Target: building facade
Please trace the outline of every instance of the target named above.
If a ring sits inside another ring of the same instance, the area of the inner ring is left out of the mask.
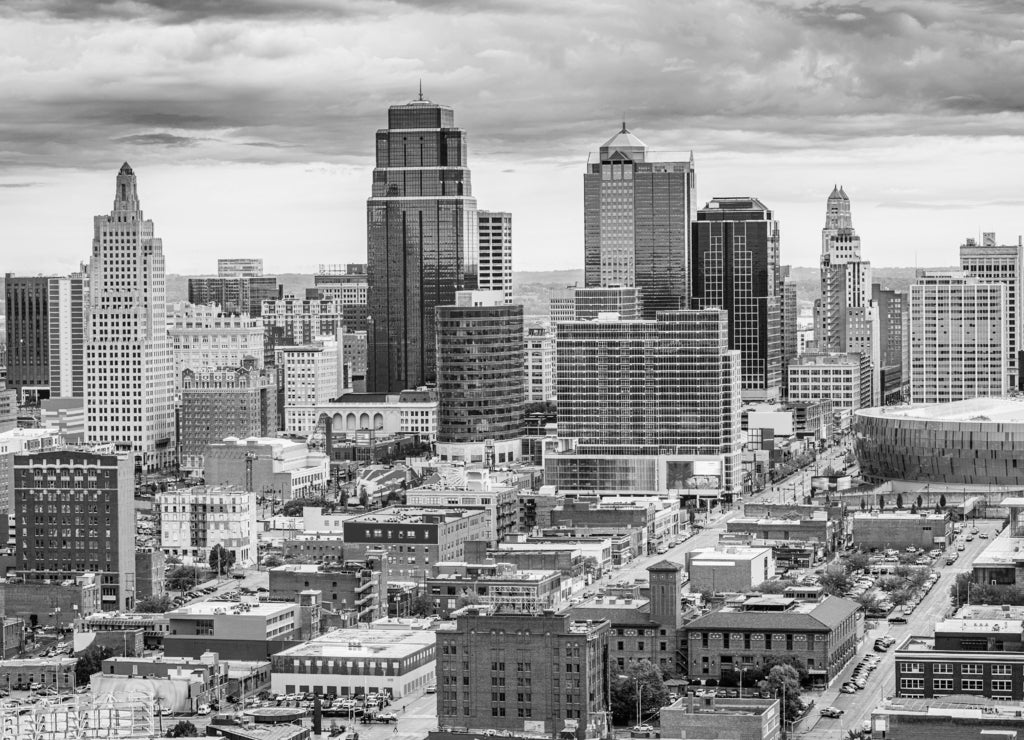
[[[269,598],[273,601],[296,601],[301,592],[310,590],[320,591],[322,608],[334,612],[352,612],[357,622],[370,622],[387,616],[387,593],[388,583],[386,565],[379,557],[365,562],[352,561],[332,564],[285,564],[269,570]]]
[[[555,329],[549,325],[527,327],[525,341],[525,352],[526,400],[530,403],[552,402],[556,399],[554,380],[555,352]]]
[[[263,273],[264,267],[262,258],[218,258],[217,263],[217,268],[218,277],[223,278],[246,278],[263,277]]]
[[[914,546],[928,550],[936,547],[944,549],[952,544],[954,537],[953,526],[948,512],[936,513],[929,511],[911,513],[910,511],[893,510],[889,511],[854,511],[851,515],[851,536],[854,543],[863,549],[901,549],[907,546]]]
[[[871,364],[869,358],[860,353],[804,353],[791,362],[789,368],[789,397],[791,402],[810,402],[831,398],[833,411],[843,428],[848,427],[856,410],[870,406],[872,395]]]
[[[698,211],[692,238],[692,300],[694,308],[718,308],[727,310],[729,318],[729,347],[741,352],[742,396],[745,401],[777,400],[781,397],[782,366],[781,309],[779,290],[779,230],[772,211],[755,198],[715,198]]]
[[[459,291],[454,305],[438,307],[436,316],[437,360],[437,381],[439,404],[437,451],[442,461],[461,461],[491,466],[509,463],[521,457],[525,400],[523,306],[505,304],[501,292]]]
[[[174,358],[175,390],[180,395],[183,370],[190,369],[195,371],[208,369],[240,366],[246,358],[251,358],[256,368],[263,368],[266,359],[263,326],[259,318],[250,318],[247,314],[224,313],[216,305],[196,305],[185,303],[175,303],[170,308],[170,325],[168,333]]]
[[[910,287],[910,401],[915,404],[950,402],[982,396],[1005,396],[1009,389],[1008,299],[1006,285],[1001,282],[983,282],[963,272],[919,271],[918,282]]]
[[[211,550],[218,545],[234,554],[238,567],[247,567],[257,561],[256,494],[250,491],[218,486],[196,486],[191,488],[158,493],[156,501],[161,519],[161,548],[166,556],[177,556],[186,565],[208,563]]]
[[[418,387],[436,378],[435,307],[453,304],[456,291],[476,288],[479,224],[472,192],[465,131],[455,127],[453,108],[421,99],[388,108],[388,127],[376,133],[376,162],[371,195],[367,202],[368,252],[368,367],[367,391],[388,393]]]
[[[487,540],[493,547],[505,539],[505,537],[518,531],[518,491],[512,488],[489,487],[485,490],[458,490],[442,487],[411,488],[406,492],[405,500],[408,505],[420,507],[463,508],[472,509],[479,508],[487,511],[489,516],[489,534]]]
[[[799,315],[798,292],[796,282],[790,278],[790,266],[782,266],[780,281],[780,335],[782,370],[783,396],[788,397],[788,365],[799,353],[798,339],[799,329],[798,319]]]
[[[301,497],[324,491],[329,479],[329,459],[325,454],[310,450],[306,444],[280,438],[262,438],[258,437],[240,438],[229,437],[220,442],[209,445],[204,452],[205,479],[208,485],[232,485],[282,503],[296,497]]]
[[[165,267],[161,240],[154,236],[153,221],[144,219],[138,197],[136,175],[126,162],[116,176],[116,192],[112,213],[94,217],[94,235],[90,265],[89,313],[85,376],[86,442],[112,445],[135,456],[136,464],[147,470],[172,465],[175,457],[173,400],[174,380],[173,358],[167,332]]]
[[[282,297],[283,288],[274,277],[239,277],[233,278],[218,277],[214,278],[188,278],[188,302],[192,304],[217,304],[225,314],[246,315],[252,317],[260,317],[264,301],[271,301]]]
[[[909,369],[907,365],[908,337],[907,330],[909,317],[907,295],[901,291],[884,289],[877,283],[872,285],[872,297],[878,307],[880,342],[880,367],[882,403],[886,405],[906,400],[908,396]]]
[[[262,320],[267,332],[268,338],[275,347],[284,347],[310,344],[325,336],[335,336],[345,325],[344,298],[300,298],[289,296],[280,299],[264,301],[262,309]],[[352,289],[357,293],[356,300],[361,297],[365,307],[365,291]]]
[[[50,320],[48,277],[19,277],[7,272],[5,279],[6,304],[5,323],[7,355],[7,387],[17,391],[23,403],[41,397],[48,397],[50,382],[49,332]]]
[[[368,430],[385,435],[418,434],[428,441],[437,438],[439,397],[435,389],[419,389],[386,394],[362,393],[347,393],[325,404],[319,404],[314,408],[317,418],[324,416],[330,423],[330,434],[337,440],[356,437],[358,432]]]
[[[297,434],[310,434],[315,430],[318,420],[317,407],[341,395],[345,389],[345,379],[343,375],[343,365],[339,365],[339,344],[334,338],[324,337],[313,344],[280,348],[281,370],[283,376],[284,424],[285,431]]]
[[[14,468],[14,455],[51,450],[63,445],[64,438],[58,429],[45,427],[40,429],[15,429],[0,433],[0,513],[5,515],[12,510],[15,483]]]
[[[627,129],[624,123],[620,131],[600,147],[596,155],[591,156],[584,175],[585,282],[586,287],[626,286],[640,288],[645,318],[653,318],[660,311],[688,308],[690,293],[690,225],[693,220],[694,170],[692,155],[689,161],[653,161],[648,158],[647,146]]]
[[[968,239],[960,247],[960,268],[966,275],[984,282],[997,282],[1006,286],[1007,311],[1005,317],[1007,328],[1008,360],[1008,385],[1012,388],[1019,388],[1019,362],[1018,353],[1022,347],[1020,334],[1024,320],[1024,306],[1020,303],[1024,295],[1024,247],[1019,243],[1015,245],[997,245],[995,234],[986,232],[980,244],[973,239]]]
[[[315,593],[300,594],[300,603],[268,602],[253,604],[230,601],[214,601],[194,602],[167,612],[168,630],[164,637],[164,650],[166,657],[185,657],[198,658],[206,652],[215,652],[224,660],[265,660],[276,653],[320,635],[320,605]]]
[[[481,210],[477,212],[479,228],[478,241],[479,245],[478,290],[497,291],[501,293],[505,304],[511,304],[513,300],[512,245],[512,213]]]

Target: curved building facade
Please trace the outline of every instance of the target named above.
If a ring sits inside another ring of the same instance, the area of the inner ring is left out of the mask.
[[[1024,447],[1024,399],[985,397],[948,403],[863,409],[855,412],[855,449],[863,478],[874,481],[898,480],[967,485],[1024,485],[1024,460],[1019,453]]]

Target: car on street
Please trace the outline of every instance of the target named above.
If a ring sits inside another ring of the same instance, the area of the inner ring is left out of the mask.
[[[425,688],[426,693],[431,694],[437,693],[437,688],[436,684],[430,684]]]
[[[820,710],[820,714],[825,717],[832,718],[838,718],[844,714],[844,710],[838,708],[833,706],[828,706],[830,707],[825,707]]]
[[[987,533],[983,532],[978,535],[978,537],[981,539],[988,539],[989,535]]]
[[[840,688],[840,692],[848,694],[857,694],[857,688],[854,684],[850,683],[844,683]]]
[[[888,622],[892,624],[907,624],[907,618],[902,615],[892,615],[888,617]]]
[[[958,543],[957,548],[958,551],[964,551],[965,549],[965,545],[962,543]]]
[[[201,716],[210,715],[211,711],[210,707],[206,704],[201,704],[197,710],[197,714]]]

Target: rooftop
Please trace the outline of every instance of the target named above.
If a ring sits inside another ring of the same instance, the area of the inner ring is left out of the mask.
[[[445,520],[461,517],[481,514],[480,510],[469,510],[457,508],[398,506],[394,506],[361,515],[349,520],[350,523],[386,522],[399,523],[430,523],[431,518]]]
[[[905,713],[990,721],[1006,721],[1021,722],[1019,703],[1013,702],[1005,702],[974,695],[958,695],[954,694],[930,699],[891,698],[873,710],[873,714]]]
[[[1014,633],[1021,634],[1024,630],[1024,624],[1021,620],[1005,619],[950,618],[939,621],[935,626],[935,633],[958,633],[962,634],[985,633]]]
[[[933,511],[918,511],[913,513],[908,510],[893,509],[884,511],[853,511],[849,514],[855,519],[896,519],[917,520],[921,519],[930,520],[942,520],[948,517],[946,513],[937,513]]]
[[[811,631],[831,629],[860,609],[859,603],[841,597],[829,596],[819,602],[800,601],[783,596],[757,596],[734,599],[729,605],[698,618],[688,625],[688,629],[793,629]]]
[[[981,397],[946,403],[894,406],[864,409],[854,412],[859,415],[880,418],[892,418],[912,420],[959,422],[996,423],[1024,423],[1024,398],[994,397]]]
[[[167,612],[167,617],[210,616],[217,614],[251,617],[272,617],[295,608],[297,604],[290,602],[263,602],[256,604],[246,604],[247,610],[239,611],[239,603],[232,601],[218,601],[210,600],[185,605],[176,609]]]
[[[436,643],[436,633],[430,630],[394,629],[337,629],[307,642],[282,651],[277,656],[305,656],[336,658],[360,657],[384,659],[395,659],[404,658]]]
[[[691,560],[691,565],[700,565],[731,564],[737,561],[750,560],[772,553],[770,548],[732,546],[699,550],[694,551]]]
[[[1024,551],[1020,551],[1021,538],[1010,537],[1010,529],[1006,529],[991,540],[989,544],[976,556],[973,562],[973,567],[1012,567],[1017,563],[1024,562]]]

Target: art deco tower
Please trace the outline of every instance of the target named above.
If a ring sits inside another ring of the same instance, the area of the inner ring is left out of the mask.
[[[421,98],[388,108],[388,128],[376,132],[376,166],[373,173],[372,195],[367,202],[368,271],[368,367],[367,388],[368,392],[396,392],[436,380],[435,308],[454,304],[456,291],[477,288],[478,219],[476,202],[472,195],[465,131],[455,127],[453,109]]]
[[[116,449],[131,452],[144,470],[154,469],[174,462],[173,363],[167,336],[165,266],[161,240],[153,235],[153,221],[144,219],[137,193],[136,175],[126,162],[117,174],[114,207],[110,214],[94,216],[94,237],[89,271],[90,283],[85,395],[86,441],[93,443],[113,443]]]

